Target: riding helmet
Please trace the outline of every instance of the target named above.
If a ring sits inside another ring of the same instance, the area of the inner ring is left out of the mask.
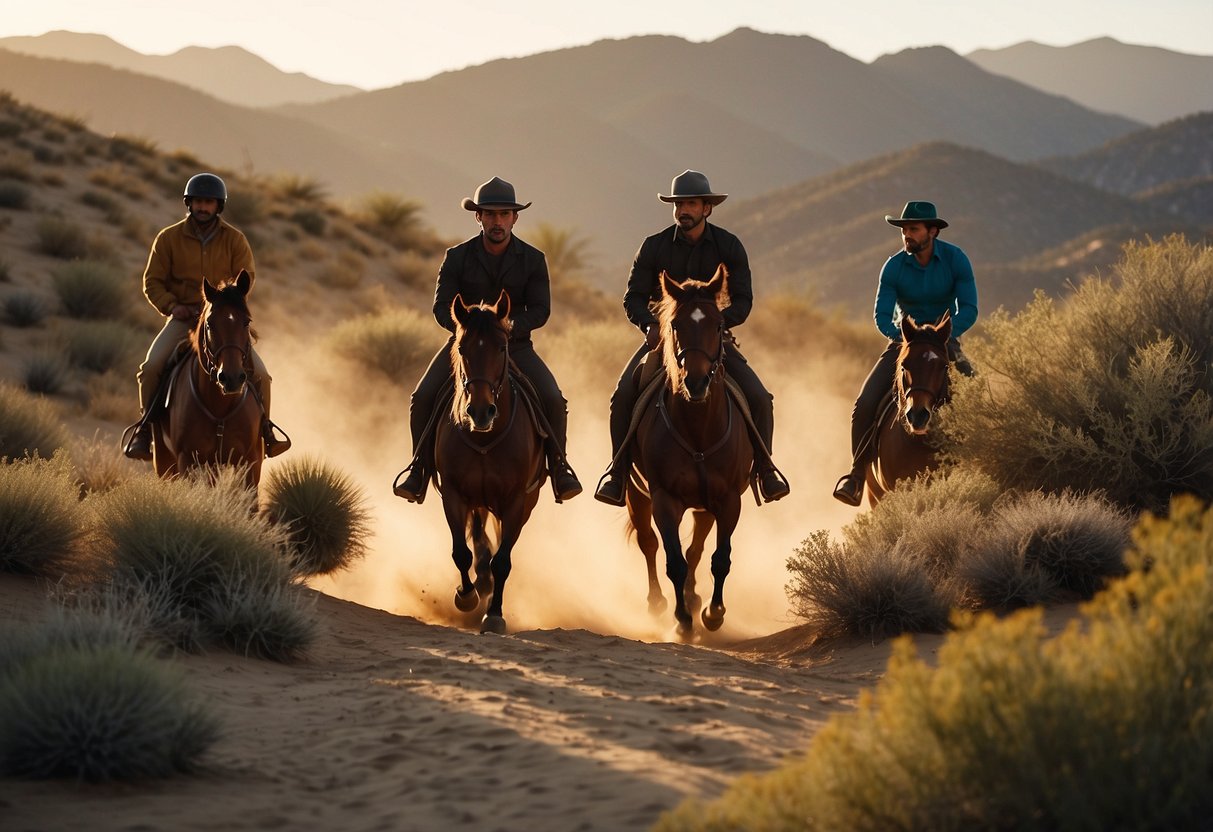
[[[183,199],[187,206],[191,198],[212,198],[218,201],[217,213],[222,213],[227,197],[227,190],[224,181],[217,175],[205,172],[196,174],[189,179],[185,187]]]

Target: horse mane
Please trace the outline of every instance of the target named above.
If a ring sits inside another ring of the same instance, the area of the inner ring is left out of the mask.
[[[213,304],[204,297],[202,310],[190,334],[190,344],[195,352],[201,354],[203,332],[210,308],[219,306],[234,307],[237,313],[242,313],[250,321],[252,316],[247,303],[247,294],[240,291],[235,278],[213,288],[219,295],[217,302]],[[256,330],[250,327],[250,344],[256,342],[258,338]]]
[[[676,393],[679,375],[679,368],[676,349],[672,335],[674,318],[678,309],[680,301],[663,290],[661,299],[657,303],[654,310],[662,336],[662,356],[667,378],[671,386],[671,390]],[[731,301],[728,293],[727,278],[718,292],[712,291],[710,287],[714,279],[703,281],[689,278],[677,283],[683,294],[681,303],[687,304],[705,301],[710,301],[719,309],[727,308]]]

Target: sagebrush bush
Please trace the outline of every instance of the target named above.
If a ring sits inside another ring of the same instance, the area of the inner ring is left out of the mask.
[[[78,321],[66,330],[67,359],[75,366],[96,373],[102,373],[113,368],[132,368],[139,365],[145,339],[131,326],[120,320],[100,320]]]
[[[217,624],[209,616],[223,605],[214,603],[228,588],[246,583],[263,591],[267,599],[263,637],[246,634],[247,642],[258,647],[284,630],[280,622],[282,605],[268,606],[275,593],[300,590],[289,564],[284,529],[273,527],[254,513],[256,494],[243,486],[242,471],[224,468],[217,474],[213,486],[204,472],[189,479],[163,481],[150,477],[135,478],[94,499],[97,531],[92,545],[103,565],[103,580],[120,586],[132,585],[167,595],[181,619],[197,621],[197,631],[208,635]],[[265,656],[295,655],[303,646],[292,642]],[[309,631],[310,623],[301,621],[296,630]]]
[[[1173,501],[1170,520],[1148,519],[1135,529],[1130,576],[1114,583],[1082,609],[1082,617],[1050,640],[1040,609],[1026,610],[1001,620],[988,613],[963,622],[945,641],[934,669],[917,656],[909,638],[898,639],[886,676],[872,693],[863,694],[857,712],[834,717],[817,735],[805,754],[767,775],[742,777],[719,801],[687,803],[658,822],[657,830],[828,830],[1108,829],[1161,830],[1205,828],[1213,808],[1208,776],[1213,767],[1213,595],[1213,513],[1191,498]]]
[[[281,199],[294,202],[315,203],[323,202],[327,195],[327,187],[316,178],[297,174],[289,174],[285,173],[273,177],[270,184],[273,189]]]
[[[128,459],[122,454],[119,443],[111,438],[103,439],[95,434],[91,440],[77,440],[72,443],[70,454],[75,480],[82,495],[109,491],[130,479],[143,473],[142,463]]]
[[[296,572],[305,576],[323,575],[346,568],[365,555],[372,531],[371,519],[365,495],[349,476],[312,457],[304,457],[275,467],[261,486],[263,510],[269,521],[287,529]]]
[[[1213,376],[1206,371],[1213,356],[1213,248],[1170,236],[1164,242],[1128,245],[1112,279],[1089,278],[1062,304],[1041,295],[1014,317],[1000,311],[983,322],[984,339],[972,339],[970,348],[982,373],[973,379],[957,379],[952,404],[940,414],[947,458],[986,472],[1005,489],[1091,492],[1098,489],[1122,506],[1160,510],[1174,493],[1192,493],[1204,499],[1213,498]]]
[[[181,673],[146,651],[120,644],[50,649],[9,665],[0,676],[0,769],[5,775],[32,778],[68,778],[91,781],[120,780],[161,777],[196,768],[200,757],[218,738],[217,722],[187,697]]]
[[[67,446],[69,435],[54,406],[45,399],[33,395],[18,387],[0,381],[0,456],[12,459],[35,455],[49,458],[58,450]]]
[[[21,183],[3,180],[0,184],[0,208],[6,208],[18,210],[23,210],[29,208],[31,194],[30,189]]]
[[[47,307],[41,296],[27,290],[21,290],[13,293],[5,297],[3,304],[5,321],[16,328],[26,328],[36,326],[46,318],[47,312]]]
[[[59,259],[72,260],[86,258],[90,253],[89,242],[83,229],[72,221],[57,217],[44,217],[35,224],[35,249],[39,252]]]
[[[51,578],[62,577],[78,554],[86,531],[85,514],[80,504],[79,493],[67,455],[59,451],[49,460],[38,457],[0,461],[0,570]]]
[[[217,584],[209,588],[200,621],[204,637],[242,655],[286,662],[300,657],[315,638],[316,626],[313,601],[305,596],[295,585],[282,582],[272,571],[264,574],[233,570],[222,576]]]
[[[61,352],[45,349],[41,349],[23,359],[20,371],[22,382],[29,393],[53,395],[61,392],[70,379],[71,369],[65,356]]]
[[[62,308],[69,317],[78,319],[113,320],[121,318],[130,304],[130,282],[116,267],[97,261],[83,261],[69,264],[55,270],[52,277]]]
[[[327,342],[336,353],[359,364],[366,369],[380,372],[390,380],[404,385],[419,375],[442,343],[443,333],[431,318],[409,309],[397,308],[379,314],[363,316],[345,321],[333,328],[327,337]]]
[[[364,197],[359,204],[357,215],[363,222],[389,240],[403,248],[416,248],[422,246],[424,234],[421,219],[422,206],[420,202],[387,192],[377,191]]]

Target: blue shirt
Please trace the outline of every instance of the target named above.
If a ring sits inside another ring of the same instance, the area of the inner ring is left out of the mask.
[[[903,315],[908,314],[919,324],[934,323],[947,311],[951,311],[953,337],[958,337],[972,326],[978,315],[976,286],[971,264],[966,254],[957,246],[936,238],[931,259],[925,267],[921,266],[914,255],[901,251],[889,258],[881,270],[874,311],[876,327],[891,340],[901,339],[899,323]]]

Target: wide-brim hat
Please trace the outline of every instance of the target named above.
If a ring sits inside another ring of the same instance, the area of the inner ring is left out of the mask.
[[[890,215],[885,215],[885,221],[892,225],[900,227],[912,223],[922,223],[928,225],[934,225],[941,229],[948,227],[948,222],[938,217],[936,206],[933,202],[925,201],[909,201],[905,206],[900,217],[894,217]]]
[[[464,209],[470,211],[477,211],[485,208],[523,210],[529,207],[532,203],[521,204],[516,199],[514,185],[497,177],[493,178],[482,184],[477,188],[473,197],[463,199],[461,204]]]
[[[669,195],[658,194],[659,200],[669,203],[679,199],[690,199],[699,198],[712,205],[717,205],[727,199],[728,194],[718,194],[713,192],[705,175],[700,172],[688,169],[672,179]]]

